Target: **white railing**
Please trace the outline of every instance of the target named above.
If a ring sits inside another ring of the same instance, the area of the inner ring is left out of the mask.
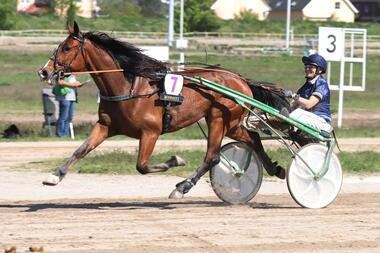
[[[285,33],[252,33],[230,32],[191,32],[189,33],[184,33],[184,37],[191,38],[198,37],[207,39],[208,38],[225,38],[248,39],[259,39],[263,40],[268,39],[268,40],[277,39],[285,39]],[[35,36],[48,37],[56,37],[67,36],[67,30],[41,29],[31,29],[29,30],[0,30],[0,36],[14,36],[31,37]],[[167,32],[147,32],[125,31],[102,31],[115,37],[124,38],[167,38]],[[317,39],[319,34],[292,34],[292,40],[298,40]],[[367,37],[368,41],[380,41],[380,35],[368,35]],[[174,36],[178,37],[178,33]]]

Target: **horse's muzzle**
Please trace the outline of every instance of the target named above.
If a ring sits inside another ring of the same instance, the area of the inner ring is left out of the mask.
[[[38,72],[39,78],[40,76],[41,81],[47,81],[49,76],[48,72],[45,70],[44,69],[40,69]]]

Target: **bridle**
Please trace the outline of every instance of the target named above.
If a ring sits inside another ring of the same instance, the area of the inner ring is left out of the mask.
[[[82,74],[103,73],[118,72],[122,72],[125,70],[123,69],[116,69],[102,70],[84,71],[72,72],[70,67],[71,67],[72,62],[73,63],[80,53],[81,53],[85,62],[86,67],[87,66],[86,57],[86,51],[84,46],[85,42],[85,40],[84,39],[79,37],[72,33],[58,46],[58,48],[54,50],[53,56],[49,58],[54,62],[54,71],[53,71],[58,77],[62,75],[67,75],[76,74],[74,75]],[[68,64],[63,63],[59,61],[57,56],[59,48],[62,47],[69,38],[71,38],[79,42],[80,43],[74,56],[70,61]],[[62,67],[63,70],[59,70],[59,67]]]
[[[86,59],[85,56],[84,43],[85,43],[84,39],[77,36],[72,33],[58,46],[58,48],[54,51],[53,56],[53,57],[49,58],[54,61],[54,71],[58,76],[62,74],[64,74],[71,71],[71,64],[75,61],[81,51],[84,60]],[[72,58],[68,64],[60,62],[58,59],[58,51],[67,41],[67,40],[71,38],[79,42],[79,46],[78,46],[73,58]],[[63,73],[62,70],[59,70],[59,66],[63,68]]]

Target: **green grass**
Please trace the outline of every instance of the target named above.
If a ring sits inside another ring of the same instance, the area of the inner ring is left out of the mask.
[[[50,55],[49,53],[39,53],[5,52],[0,51],[0,64],[2,67],[0,71],[0,114],[12,112],[40,112],[42,107],[41,98],[41,89],[43,86],[35,72],[44,65]],[[283,87],[290,89],[295,90],[304,82],[303,74],[303,67],[300,61],[300,56],[296,55],[292,56],[275,56],[259,55],[254,57],[248,57],[208,56],[208,63],[217,63],[227,68],[235,71],[248,78],[269,81],[276,83]],[[380,86],[376,83],[380,78],[380,72],[376,69],[380,64],[380,57],[369,56],[367,59],[367,83],[365,92],[345,92],[345,96],[344,107],[345,111],[371,111],[376,112],[380,111],[380,105],[377,101],[380,96]],[[76,111],[90,112],[96,112],[97,105],[95,102],[96,86],[93,83],[83,86],[79,91],[80,101],[76,107]],[[337,112],[338,96],[337,91],[332,91],[332,111]],[[188,57],[186,60],[190,62],[197,61],[205,62],[204,57]],[[80,76],[80,80],[83,81],[89,78],[89,76]]]
[[[97,155],[89,156],[81,160],[74,168],[75,171],[79,173],[91,173],[114,174],[123,174],[134,175],[138,174],[135,167],[137,155],[117,151],[115,152],[102,154],[98,153]],[[359,174],[380,173],[380,158],[379,153],[369,151],[364,152],[342,152],[338,154],[342,167],[344,172],[350,174]],[[172,151],[154,155],[153,155],[149,163],[152,164],[157,164],[165,161],[175,154],[180,156],[187,161],[187,165],[182,167],[173,168],[166,172],[160,174],[181,176],[186,177],[190,175],[202,163],[205,153],[202,151],[185,151],[177,152]],[[274,160],[278,161],[280,165],[287,169],[291,160],[291,155],[286,149],[278,149],[276,150],[268,150],[269,156]],[[44,168],[53,171],[64,163],[64,159],[57,159],[40,162],[34,162],[26,165],[26,168],[31,168],[35,167]]]
[[[349,128],[336,129],[336,133],[339,143],[339,138],[345,138],[364,137],[368,138],[373,137],[380,137],[380,126],[374,127],[376,126],[372,126],[368,128],[365,127]]]
[[[0,114],[14,114],[23,113],[42,112],[41,88],[46,87],[41,83],[37,74],[38,69],[42,67],[47,61],[51,54],[50,52],[43,53],[9,52],[0,51],[0,64],[2,67],[0,70]],[[97,100],[95,96],[96,92],[94,83],[83,86],[79,99],[81,105],[76,107],[79,110],[96,113],[97,103],[93,103]],[[89,79],[89,76],[85,75],[78,78],[82,81]]]
[[[78,23],[81,30],[86,31],[133,31],[156,32],[167,32],[167,18],[151,17],[146,16],[142,17],[131,17],[126,15],[116,18],[107,18],[109,17],[87,19],[89,18],[76,17],[75,19]],[[13,30],[40,29],[55,29],[66,30],[66,17],[59,17],[52,15],[46,14],[40,16],[18,15],[18,21]]]
[[[41,123],[21,122],[17,124],[22,136],[15,139],[8,139],[0,138],[0,142],[15,141],[36,141],[40,140],[49,141],[54,141],[58,140],[55,136],[48,137],[48,132],[47,127],[41,129]],[[192,125],[178,131],[164,134],[159,137],[160,140],[170,140],[193,139],[206,139],[202,133],[197,124]],[[345,128],[336,130],[337,137],[339,142],[339,138],[367,137],[380,137],[380,127],[360,128],[351,128],[349,129]],[[82,123],[74,126],[75,140],[83,140],[87,138],[94,124],[88,123]],[[131,138],[124,136],[115,136],[109,139],[112,140],[125,140]],[[0,132],[8,127],[11,124],[9,123],[0,122]],[[203,130],[207,133],[207,127],[202,124]],[[53,125],[52,129],[53,135],[55,131],[55,128]],[[67,140],[70,141],[69,137]],[[42,115],[41,118],[42,121]]]
[[[26,114],[41,115],[42,124],[42,108],[41,89],[45,86],[40,81],[36,73],[38,69],[44,65],[50,55],[50,52],[37,53],[15,52],[8,52],[0,51],[0,91],[0,115],[10,115]],[[248,78],[274,82],[285,88],[295,90],[304,82],[303,73],[303,67],[300,61],[300,55],[289,56],[279,55],[275,56],[259,55],[253,57],[227,56],[217,56],[209,55],[207,61],[211,64],[220,64],[226,68],[235,71]],[[345,92],[344,113],[353,112],[380,112],[380,106],[378,102],[380,95],[380,87],[377,82],[380,78],[380,72],[376,69],[380,64],[380,57],[368,56],[367,61],[367,83],[365,92]],[[96,114],[98,105],[96,101],[96,85],[92,82],[79,89],[79,102],[76,106],[75,112],[91,113]],[[356,129],[343,129],[338,131],[338,137],[344,137],[365,136],[369,137],[380,136],[379,125],[373,125],[368,128],[364,125]],[[46,136],[46,130],[41,130],[40,124],[32,126],[23,126],[21,122],[21,128],[37,128],[24,137],[33,140]],[[202,138],[201,132],[195,133],[184,130],[178,134],[163,135],[163,138]],[[86,138],[91,127],[76,126],[77,137],[81,139]],[[332,112],[337,113],[338,95],[336,91],[332,91]],[[188,62],[205,62],[205,57],[187,57]],[[89,79],[89,75],[79,76],[80,82]]]
[[[91,173],[114,174],[135,175],[139,174],[136,170],[136,154],[131,154],[124,152],[115,151],[115,152],[104,154],[91,155],[81,160],[75,165],[74,170],[79,173]],[[151,164],[157,164],[166,161],[174,154],[178,155],[186,160],[187,165],[171,169],[166,172],[160,173],[166,175],[188,176],[192,172],[202,163],[204,156],[204,152],[200,151],[183,151],[179,152],[169,152],[153,155],[150,161]],[[28,169],[33,168],[46,169],[52,172],[64,162],[64,158],[40,162],[32,162],[29,164],[22,166]]]
[[[380,154],[372,151],[364,151],[362,152],[342,152],[338,154],[341,164],[344,169],[344,171],[346,171],[350,173],[379,173],[380,171]]]
[[[344,172],[346,173],[353,174],[358,173],[362,174],[367,173],[380,173],[380,157],[379,153],[371,151],[363,151],[361,152],[341,152],[337,154]],[[291,161],[289,151],[285,149],[281,148],[276,150],[267,150],[268,154],[273,160],[277,160],[282,167],[286,168],[289,166]]]
[[[297,55],[287,56],[289,55],[266,56],[260,55],[252,57],[238,57],[216,56],[210,55],[208,58],[208,63],[213,64],[220,64],[225,67],[239,73],[243,76],[252,79],[269,81],[277,84],[285,88],[296,91],[304,82],[304,73],[303,66],[301,62],[301,56]],[[380,103],[377,102],[380,95],[380,86],[377,84],[380,79],[380,72],[376,69],[380,62],[380,57],[372,56],[367,57],[367,68],[366,91],[362,92],[344,92],[344,111],[347,112],[351,111],[356,112],[366,111],[367,112],[380,112]],[[331,109],[334,114],[338,111],[338,91],[331,91],[332,103]],[[205,57],[188,57],[187,61],[205,61]]]

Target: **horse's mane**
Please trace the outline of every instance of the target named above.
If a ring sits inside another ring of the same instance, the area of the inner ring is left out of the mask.
[[[283,96],[282,91],[283,89],[277,85],[269,82],[252,80],[247,80],[250,87],[253,93],[253,97],[258,100],[268,105],[277,109],[277,110],[281,111],[282,108],[286,108],[289,112],[290,110],[290,105],[288,100]]]
[[[108,52],[124,71],[124,75],[128,77],[133,76],[140,76],[152,79],[156,79],[156,73],[164,70],[166,67],[165,63],[152,58],[142,53],[142,49],[136,47],[129,43],[121,41],[111,37],[105,33],[98,33],[88,32],[83,34],[84,37],[88,39],[96,45],[94,46],[100,47],[108,51]]]

